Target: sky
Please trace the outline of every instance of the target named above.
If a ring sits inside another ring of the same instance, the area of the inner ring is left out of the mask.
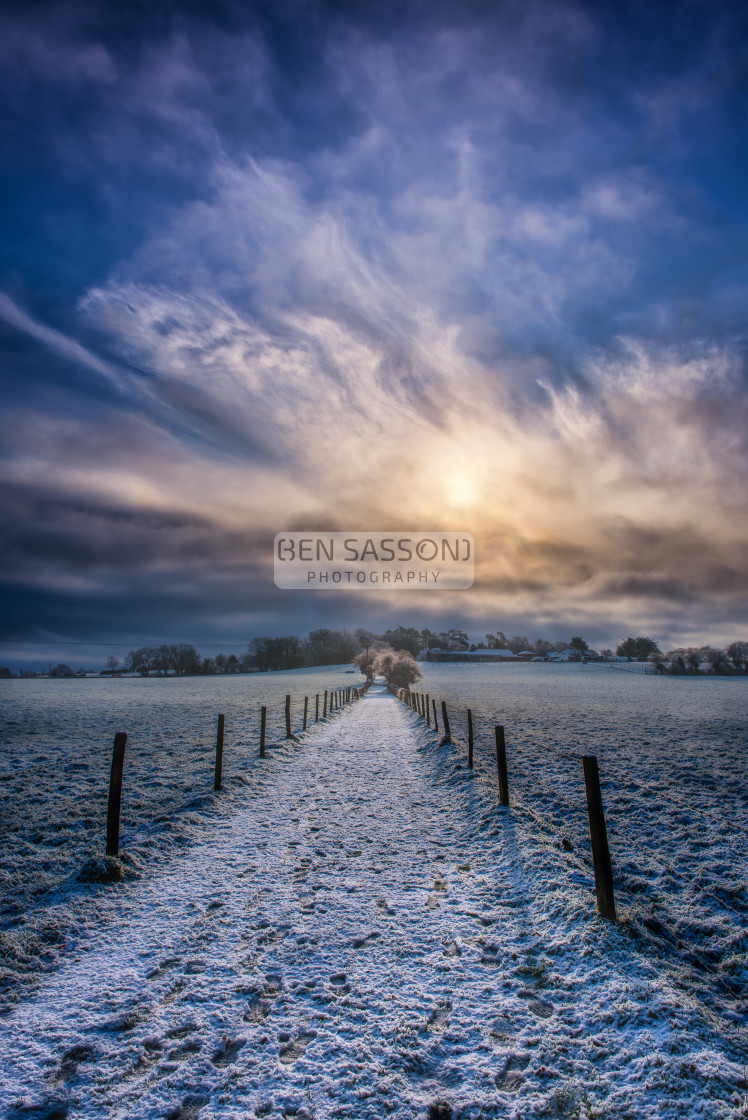
[[[667,647],[748,639],[748,425],[746,309],[748,305],[748,10],[739,2],[557,2],[550,0],[214,3],[71,3],[0,3],[0,375],[2,379],[0,663],[88,662],[160,641],[191,640],[206,653],[242,648],[254,634],[303,634],[316,626],[465,628],[475,641],[490,631],[562,640],[579,633],[599,649],[643,632]],[[273,584],[272,538],[293,530],[466,530],[476,537],[476,583],[461,591],[282,591]]]

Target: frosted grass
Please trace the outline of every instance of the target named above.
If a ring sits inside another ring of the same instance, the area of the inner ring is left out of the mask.
[[[536,826],[554,845],[569,839],[582,868],[592,868],[581,757],[586,752],[598,755],[619,909],[633,930],[666,953],[686,989],[726,1015],[744,1023],[748,1015],[746,998],[748,934],[748,773],[745,768],[748,743],[748,681],[744,678],[683,679],[614,672],[598,666],[530,664],[516,665],[427,665],[419,688],[448,703],[452,733],[467,742],[466,708],[474,713],[476,763],[493,782],[495,770],[494,723],[505,725],[511,790],[514,802],[536,818]]]
[[[77,875],[88,858],[104,853],[107,795],[114,732],[128,732],[121,817],[122,846],[131,876],[190,843],[194,833],[207,819],[233,812],[257,759],[261,705],[268,706],[267,744],[284,742],[284,695],[292,694],[292,727],[301,729],[304,695],[310,696],[310,720],[314,719],[314,696],[327,690],[364,683],[360,675],[347,673],[348,665],[281,672],[186,678],[40,679],[0,681],[0,899],[0,1000],[16,997],[19,981],[53,967],[80,916],[74,914],[76,897],[83,902],[91,890],[77,884]],[[226,714],[222,794],[212,792],[217,714]]]

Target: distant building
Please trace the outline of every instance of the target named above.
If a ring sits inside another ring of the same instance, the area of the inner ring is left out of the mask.
[[[439,648],[435,648],[423,653],[419,656],[433,662],[475,662],[480,663],[488,661],[516,661],[520,659],[510,649],[479,649],[472,651],[465,650],[461,651],[444,650]]]

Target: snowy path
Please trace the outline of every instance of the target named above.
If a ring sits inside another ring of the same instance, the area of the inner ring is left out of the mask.
[[[244,809],[200,841],[166,872],[119,890],[119,912],[82,951],[0,1024],[0,1052],[4,1053],[0,1108],[6,1118],[253,1118],[508,1117],[555,1116],[641,1118],[737,1116],[740,1069],[728,1060],[725,1046],[625,932],[596,920],[589,884],[575,862],[537,835],[522,813],[501,813],[490,781],[468,772],[454,747],[439,748],[436,736],[391,696],[376,686],[363,701],[307,734],[298,747],[259,766]]]

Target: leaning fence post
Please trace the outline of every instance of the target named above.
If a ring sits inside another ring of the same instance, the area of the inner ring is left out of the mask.
[[[509,795],[507,765],[504,727],[501,725],[495,725],[495,731],[496,749],[500,804],[505,807],[509,807]]]
[[[615,921],[616,915],[611,861],[600,787],[598,761],[595,755],[585,755],[582,760],[583,764],[591,839],[597,903],[599,912],[604,918]]]
[[[472,770],[473,766],[473,749],[474,745],[472,712],[470,708],[467,711],[468,735],[468,765]]]
[[[439,729],[438,724],[437,713],[436,700],[432,698],[433,711],[434,729],[437,733]]]
[[[225,716],[221,713],[218,717],[216,745],[215,774],[214,772],[214,790],[220,790],[221,786],[224,737]]]
[[[266,757],[265,747],[266,737],[266,726],[267,708],[262,705],[261,710],[260,743],[259,752],[261,758]]]
[[[447,740],[451,741],[451,735],[449,722],[448,718],[446,701],[442,701],[442,716],[444,728],[444,735]]]
[[[287,694],[285,700],[285,714],[286,738],[292,738],[291,723],[291,698],[290,694]]]
[[[305,695],[304,702],[303,725],[303,730],[307,730],[307,721],[308,713],[309,697]]]
[[[119,856],[119,834],[120,812],[124,758],[127,739],[127,733],[120,732],[115,734],[113,748],[109,793],[107,821],[107,834],[106,855],[115,857]]]

